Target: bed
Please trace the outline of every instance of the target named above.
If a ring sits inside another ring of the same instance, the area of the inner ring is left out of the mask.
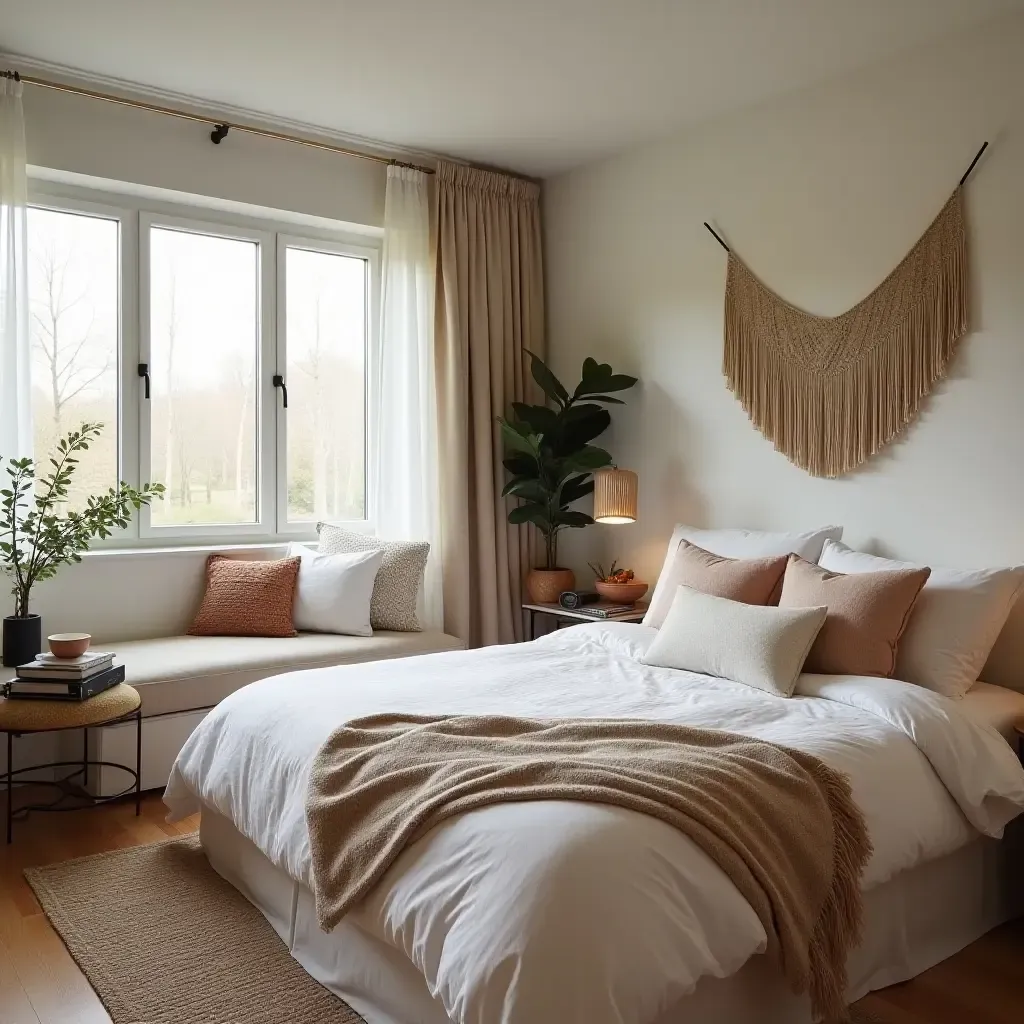
[[[374,1024],[574,1024],[682,1024],[687,1021],[772,1024],[811,1020],[808,1002],[791,994],[763,952],[767,938],[756,916],[714,862],[683,835],[660,821],[621,808],[555,801],[495,805],[449,820],[403,852],[378,887],[333,933],[325,934],[316,926],[304,801],[310,761],[334,727],[354,718],[396,709],[415,714],[512,714],[530,717],[635,717],[726,729],[807,750],[848,775],[875,847],[864,875],[866,937],[849,962],[849,998],[918,974],[1024,908],[1003,867],[1015,837],[1002,828],[1024,808],[1024,771],[1011,747],[985,717],[929,690],[888,679],[803,675],[795,699],[786,700],[725,680],[647,666],[639,660],[657,632],[641,625],[598,623],[563,630],[527,644],[432,655],[404,661],[297,672],[254,683],[221,703],[190,738],[173,769],[165,797],[173,818],[202,810],[201,842],[213,866],[259,907],[306,970]]]

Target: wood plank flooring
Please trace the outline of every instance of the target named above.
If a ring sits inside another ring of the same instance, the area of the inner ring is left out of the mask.
[[[111,1024],[108,1015],[48,922],[23,877],[23,868],[145,843],[196,831],[199,816],[169,826],[158,794],[148,794],[144,800],[142,815],[137,819],[131,802],[60,814],[37,814],[15,825],[15,841],[11,847],[0,846],[0,1024]],[[857,1005],[888,1024],[1019,1024],[1024,1018],[1024,922],[1023,918],[994,931],[965,950],[912,981],[870,994]]]

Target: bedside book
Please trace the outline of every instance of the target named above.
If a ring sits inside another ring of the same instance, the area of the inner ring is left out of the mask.
[[[16,668],[16,675],[22,679],[56,679],[68,681],[86,679],[98,673],[109,670],[113,663],[114,653],[93,652],[73,659],[59,659],[47,654],[39,654],[36,659]]]
[[[85,700],[117,685],[125,681],[125,669],[123,665],[117,665],[83,680],[75,679],[52,679],[46,680],[17,678],[9,681],[4,690],[4,695],[9,699],[29,699],[79,701]]]
[[[636,611],[636,606],[632,604],[615,604],[597,603],[583,606],[573,609],[575,613],[598,619],[610,618]]]

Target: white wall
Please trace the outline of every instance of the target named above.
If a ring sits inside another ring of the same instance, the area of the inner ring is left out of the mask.
[[[193,548],[104,551],[88,553],[81,563],[64,567],[56,578],[37,585],[32,594],[32,610],[43,616],[44,637],[55,632],[83,631],[91,633],[98,643],[184,634],[197,612],[204,588],[206,561],[211,549]],[[231,546],[220,549],[226,554],[244,559],[285,558],[288,545]]]
[[[167,189],[365,225],[382,226],[386,172],[384,164],[233,132],[219,145],[211,143],[209,125],[25,85],[24,102],[29,163],[41,167]]]
[[[578,533],[566,543],[567,558],[578,570],[593,554],[620,558],[653,583],[673,522],[775,529],[841,523],[852,545],[921,561],[962,566],[1024,562],[1024,104],[1024,17],[1017,16],[834,82],[699,127],[675,138],[554,179],[545,190],[550,351],[557,371],[572,379],[587,354],[641,377],[605,438],[617,461],[641,474],[640,521],[630,527],[595,527]],[[893,267],[933,219],[984,139],[991,145],[967,188],[973,328],[921,415],[900,440],[843,480],[816,480],[786,461],[752,426],[721,374],[725,255],[701,223],[709,219],[762,280],[791,302],[820,315],[838,315],[870,291]]]

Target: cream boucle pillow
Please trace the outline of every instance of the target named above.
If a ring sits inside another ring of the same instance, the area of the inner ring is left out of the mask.
[[[383,557],[374,583],[370,606],[370,619],[373,629],[408,632],[422,630],[417,615],[417,601],[424,574],[429,548],[428,542],[386,541],[351,531],[329,523],[319,523],[317,527],[319,538],[319,554],[332,554],[368,551],[382,551]]]
[[[827,610],[825,606],[794,609],[751,605],[702,593],[681,584],[657,636],[642,659],[648,665],[687,671],[728,679],[783,697],[791,697],[809,651],[825,620]]]

